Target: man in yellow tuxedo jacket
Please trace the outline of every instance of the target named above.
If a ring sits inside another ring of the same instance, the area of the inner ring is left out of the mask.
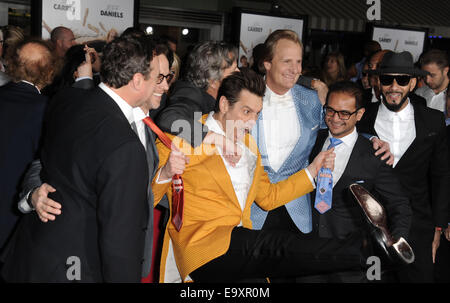
[[[163,261],[167,256],[170,236],[175,259],[182,281],[192,279],[197,282],[236,281],[244,278],[286,276],[293,276],[330,271],[338,269],[349,269],[360,265],[359,254],[348,250],[349,246],[335,240],[323,239],[313,239],[306,235],[284,231],[269,231],[253,230],[250,218],[251,205],[255,202],[264,210],[272,210],[293,199],[311,192],[315,188],[314,179],[322,166],[332,168],[334,164],[334,156],[333,149],[320,153],[307,168],[276,184],[271,183],[261,163],[261,156],[255,143],[249,132],[262,108],[262,99],[265,89],[264,80],[254,72],[245,70],[234,73],[223,80],[217,99],[215,111],[203,117],[203,122],[210,130],[228,138],[239,146],[241,158],[235,166],[226,161],[222,149],[214,145],[203,144],[194,149],[181,139],[168,134],[174,144],[188,156],[189,161],[184,162],[184,155],[176,158],[175,154],[157,139],[157,146],[160,158],[160,169],[152,183],[156,205],[165,193],[171,202],[172,193],[170,181],[173,175],[182,173],[184,188],[184,216],[182,229],[178,232],[170,220],[166,230],[162,256]]]

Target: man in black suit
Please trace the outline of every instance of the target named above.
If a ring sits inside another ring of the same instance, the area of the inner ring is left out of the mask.
[[[448,215],[450,180],[448,149],[444,119],[441,112],[428,108],[413,101],[409,96],[416,84],[416,76],[424,76],[424,71],[414,68],[412,56],[408,51],[401,53],[389,53],[385,55],[376,72],[379,78],[381,85],[382,102],[374,103],[367,108],[364,116],[359,125],[358,131],[375,134],[382,140],[389,142],[394,158],[394,169],[410,199],[413,213],[413,218],[409,238],[409,242],[415,253],[416,261],[396,273],[400,282],[433,282],[433,265],[442,230],[447,227]]]
[[[10,65],[11,76],[14,80],[0,88],[0,171],[0,249],[4,246],[14,227],[19,217],[15,206],[20,182],[28,164],[35,158],[40,142],[41,129],[47,97],[41,95],[40,90],[52,81],[53,69],[53,60],[51,52],[47,45],[39,40],[31,40],[20,43],[14,53]]]
[[[150,98],[153,93],[159,71],[158,60],[153,57],[153,45],[144,40],[121,38],[113,41],[105,47],[101,72],[102,82],[99,87],[91,91],[70,88],[55,96],[56,100],[48,111],[49,117],[41,156],[43,181],[53,185],[56,191],[50,194],[50,198],[61,203],[63,211],[55,222],[42,223],[37,216],[29,215],[23,217],[13,237],[6,247],[2,257],[5,263],[2,274],[6,281],[19,282],[140,282],[147,227],[151,233],[152,227],[149,223],[149,170],[146,151],[132,127],[138,122],[134,119],[133,108],[140,106]],[[153,140],[149,140],[150,145],[154,144]]]
[[[338,138],[343,142],[335,147],[336,156],[334,169],[332,173],[333,179],[332,205],[331,209],[322,214],[314,208],[313,213],[313,233],[317,237],[352,241],[355,254],[359,252],[363,260],[375,254],[369,244],[371,240],[368,235],[362,209],[352,196],[348,186],[354,183],[358,183],[372,193],[385,206],[388,217],[388,225],[395,239],[402,237],[407,239],[412,215],[409,201],[391,167],[374,154],[372,144],[369,140],[357,132],[355,125],[362,117],[364,113],[364,103],[362,91],[357,84],[349,81],[343,81],[330,86],[325,106],[325,121],[328,127],[319,131],[315,145],[310,156],[312,160],[320,152],[327,149],[331,138]],[[300,278],[298,282],[367,282],[366,273],[362,271],[340,272],[324,275]],[[315,192],[312,196],[313,208]]]

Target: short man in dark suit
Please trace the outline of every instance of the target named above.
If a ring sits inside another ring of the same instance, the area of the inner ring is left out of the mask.
[[[50,198],[61,203],[63,211],[53,223],[42,223],[36,215],[24,216],[2,256],[5,263],[2,274],[6,281],[19,282],[140,282],[147,229],[151,232],[152,227],[149,223],[149,160],[145,149],[133,129],[133,124],[137,124],[132,109],[140,106],[149,99],[153,93],[159,73],[158,59],[153,56],[153,45],[143,40],[120,38],[105,46],[101,72],[102,82],[97,89],[89,91],[70,88],[55,96],[56,100],[49,111],[48,126],[41,155],[43,181],[53,185],[56,191],[50,194]],[[154,145],[153,140],[149,140],[150,145]]]
[[[40,90],[51,82],[53,74],[53,60],[51,52],[47,45],[39,40],[31,40],[20,43],[14,53],[10,65],[11,76],[14,80],[0,88],[0,173],[0,249],[4,246],[14,227],[19,217],[15,201],[17,197],[19,185],[27,166],[35,157],[39,146],[42,122],[47,101],[47,97],[41,95]]]
[[[316,209],[313,210],[313,234],[320,238],[331,238],[352,241],[355,253],[360,252],[363,261],[375,254],[368,244],[371,240],[368,235],[361,207],[353,198],[348,186],[353,183],[358,183],[373,194],[384,206],[388,215],[388,225],[395,239],[403,238],[407,240],[412,214],[408,199],[392,168],[373,153],[372,143],[366,138],[357,132],[355,125],[363,117],[364,111],[363,93],[356,83],[345,81],[330,86],[324,110],[325,114],[325,121],[328,127],[319,131],[315,145],[310,156],[312,160],[320,151],[327,150],[332,138],[336,138],[342,141],[334,150],[336,154],[334,169],[332,173],[333,179],[332,204],[328,211],[321,213]],[[367,282],[366,273],[362,268],[361,271],[340,272],[324,275],[300,278],[298,282]],[[314,208],[315,191],[312,195],[312,207]]]
[[[400,282],[433,282],[433,266],[442,230],[446,228],[448,223],[448,216],[450,180],[448,148],[444,118],[441,112],[426,107],[417,103],[408,97],[415,87],[417,81],[416,77],[425,75],[424,71],[414,68],[412,55],[408,52],[400,53],[387,53],[375,73],[379,78],[381,85],[382,102],[374,103],[366,108],[366,113],[359,124],[359,131],[376,135],[382,140],[389,142],[394,158],[394,170],[410,199],[413,215],[411,228],[408,241],[415,253],[415,262],[398,271],[396,276]]]

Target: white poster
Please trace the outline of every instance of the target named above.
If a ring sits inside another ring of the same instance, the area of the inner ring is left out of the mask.
[[[425,37],[425,31],[419,31],[396,29],[378,27],[374,27],[373,34],[373,40],[378,41],[383,49],[387,49],[396,52],[409,51],[413,56],[414,62],[418,61],[419,57],[423,51],[424,47]]]
[[[42,38],[46,39],[50,38],[50,33],[53,28],[60,26],[64,26],[69,28],[73,31],[76,38],[79,43],[91,40],[104,39],[115,32],[120,35],[125,29],[134,25],[134,0],[97,0],[93,1],[83,0],[42,0]]]
[[[299,36],[302,41],[302,39],[304,20],[291,18],[268,16],[255,14],[243,13],[241,15],[240,35],[239,58],[246,56],[249,62],[252,62],[251,58],[252,56],[252,51],[255,46],[265,41],[269,34],[278,29],[289,29],[295,31]]]

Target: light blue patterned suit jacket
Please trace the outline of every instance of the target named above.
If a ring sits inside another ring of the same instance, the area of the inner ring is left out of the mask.
[[[323,120],[323,112],[321,104],[316,91],[295,84],[291,91],[295,105],[301,131],[301,134],[293,150],[277,172],[275,172],[269,165],[265,140],[265,134],[262,119],[264,119],[262,112],[258,118],[258,122],[252,130],[252,134],[256,141],[262,157],[262,162],[271,182],[274,183],[284,180],[296,172],[305,168],[309,165],[308,157],[315,143],[318,130],[325,127]],[[312,221],[310,197],[309,194],[291,201],[285,205],[290,216],[297,227],[304,233],[309,233],[312,229]],[[251,209],[251,218],[254,229],[261,229],[266,219],[268,213],[254,203]]]

